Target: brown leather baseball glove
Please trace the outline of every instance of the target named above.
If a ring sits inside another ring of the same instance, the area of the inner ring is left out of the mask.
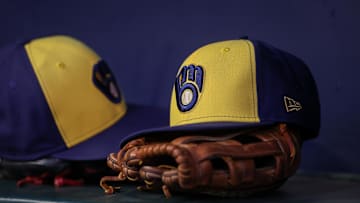
[[[114,187],[109,182],[126,181],[124,180],[136,181],[144,185],[137,187],[141,190],[163,191],[166,197],[170,197],[173,192],[205,193],[211,195],[230,196],[239,195],[244,196],[272,190],[277,188],[296,172],[300,161],[300,148],[301,142],[298,137],[296,129],[290,129],[286,123],[268,127],[243,130],[239,132],[222,135],[213,135],[209,136],[199,135],[177,137],[170,142],[148,142],[143,138],[136,139],[129,142],[116,154],[109,154],[107,162],[108,166],[120,174],[116,176],[106,176],[101,179],[100,184],[107,194],[114,193]]]

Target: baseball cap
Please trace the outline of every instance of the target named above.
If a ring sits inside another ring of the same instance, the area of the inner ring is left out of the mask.
[[[94,160],[105,159],[108,154],[119,150],[120,141],[124,136],[142,129],[165,125],[168,121],[167,111],[155,107],[126,104],[124,96],[119,88],[115,77],[107,63],[97,53],[84,43],[79,40],[67,35],[48,35],[6,45],[0,49],[0,63],[2,71],[2,78],[0,82],[0,157],[4,159],[17,160],[33,160],[46,157],[52,157],[70,160]]]
[[[122,145],[128,140],[141,136],[146,136],[150,137],[158,135],[163,139],[167,136],[198,132],[205,133],[212,133],[235,130],[244,128],[271,125],[281,122],[287,123],[301,127],[307,132],[303,139],[308,139],[318,136],[320,125],[320,105],[316,83],[307,65],[299,58],[289,53],[279,49],[265,42],[244,38],[242,39],[214,42],[199,48],[189,55],[181,65],[176,76],[172,91],[170,107],[170,126],[145,130],[133,134],[123,140]]]

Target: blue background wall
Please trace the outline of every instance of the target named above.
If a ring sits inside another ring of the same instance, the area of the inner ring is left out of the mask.
[[[183,0],[172,1],[168,0],[98,1],[93,0],[81,1],[70,0],[54,1],[39,0],[35,1],[1,0],[0,5],[0,45],[23,38],[52,33],[68,34],[80,39],[92,47],[109,63],[116,75],[128,102],[152,105],[168,108],[172,83],[178,68],[187,55],[200,46],[214,41],[237,38],[245,35],[271,43],[300,57],[309,65],[318,85],[322,107],[322,125],[320,137],[305,143],[301,168],[312,171],[355,172],[360,173],[360,148],[359,107],[356,105],[360,103],[358,78],[360,71],[360,20],[360,0],[254,0],[250,1],[236,0],[199,1]]]

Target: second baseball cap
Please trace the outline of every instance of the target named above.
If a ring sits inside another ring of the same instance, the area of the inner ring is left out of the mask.
[[[5,46],[0,49],[0,62],[2,73],[0,84],[0,158],[12,160],[33,160],[46,157],[53,157],[71,160],[90,160],[105,159],[108,154],[119,149],[120,140],[127,135],[142,129],[165,125],[168,119],[167,111],[153,107],[149,107],[126,104],[125,99],[119,88],[114,75],[107,64],[95,51],[79,40],[69,36],[61,35],[53,35],[36,38]]]
[[[170,127],[150,129],[133,134],[125,138],[122,143],[139,136],[162,136],[201,132],[212,132],[259,126],[270,125],[281,122],[289,123],[303,128],[309,133],[304,136],[304,140],[318,136],[320,125],[320,104],[316,85],[308,66],[299,58],[287,52],[281,50],[261,41],[245,39],[238,39],[211,43],[200,48],[187,57],[178,70],[172,92],[170,110]]]

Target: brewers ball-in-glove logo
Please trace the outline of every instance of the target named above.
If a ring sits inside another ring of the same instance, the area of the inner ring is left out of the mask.
[[[113,75],[110,69],[107,64],[103,59],[96,64],[94,65],[93,74],[93,81],[96,87],[110,100],[114,103],[120,103],[121,101],[121,95],[114,76]]]
[[[190,66],[185,66],[181,69],[176,78],[175,85],[176,97],[178,109],[183,112],[185,112],[191,110],[195,105],[198,100],[200,94],[202,90],[203,82],[203,76],[204,74],[203,69],[201,66],[189,65]]]

